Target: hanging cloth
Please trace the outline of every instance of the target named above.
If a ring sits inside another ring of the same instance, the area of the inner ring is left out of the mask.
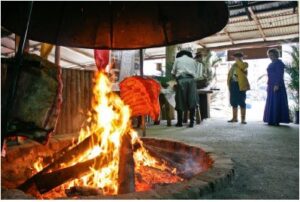
[[[94,49],[94,56],[96,65],[99,71],[104,71],[106,67],[109,62],[109,50],[102,50]]]

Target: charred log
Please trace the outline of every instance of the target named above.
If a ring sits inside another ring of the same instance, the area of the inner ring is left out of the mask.
[[[191,155],[185,153],[172,151],[163,148],[150,145],[145,145],[145,148],[150,149],[152,150],[150,151],[155,151],[160,154],[170,159],[172,159],[172,161],[179,163],[184,163],[186,160],[191,158]]]
[[[133,150],[131,142],[131,137],[127,132],[122,138],[121,146],[120,151],[119,170],[118,177],[118,194],[123,194],[133,192],[135,191],[135,180],[134,167]]]
[[[60,185],[71,180],[82,177],[83,176],[90,172],[90,167],[91,167],[96,164],[94,163],[101,164],[102,167],[107,165],[109,161],[104,157],[100,156],[95,158],[81,163],[77,163],[76,165],[65,168],[49,173],[44,173],[40,175],[35,178],[35,183],[37,188],[39,192],[43,194]]]
[[[53,162],[51,163],[42,170],[30,178],[18,187],[18,189],[22,190],[25,192],[31,187],[33,183],[35,183],[37,178],[41,175],[51,170],[55,170],[61,168],[61,165],[70,163],[75,158],[84,153],[90,148],[92,144],[99,144],[100,140],[99,136],[95,133],[88,137],[77,145],[72,148],[66,147],[61,150],[53,155]]]
[[[180,171],[182,170],[181,166],[182,165],[176,162],[171,158],[163,154],[159,153],[160,152],[155,149],[155,148],[145,145],[144,144],[145,149],[149,152],[149,154],[158,160],[165,163],[170,167],[175,168]]]

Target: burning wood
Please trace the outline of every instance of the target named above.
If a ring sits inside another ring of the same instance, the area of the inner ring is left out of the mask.
[[[58,186],[73,179],[79,178],[85,175],[89,172],[90,172],[92,166],[96,163],[98,163],[101,167],[105,166],[109,163],[108,162],[105,157],[101,156],[97,157],[97,158],[86,161],[82,163],[77,163],[76,165],[65,168],[49,173],[45,173],[40,175],[35,178],[35,183],[40,193],[45,193]]]
[[[87,137],[84,141],[81,142],[77,145],[68,149],[63,149],[64,154],[63,152],[60,156],[59,154],[54,155],[58,157],[58,159],[54,160],[55,161],[43,169],[43,172],[47,172],[50,170],[55,170],[61,168],[62,166],[66,166],[86,153],[90,150],[91,150],[92,145],[101,143],[100,142],[100,135],[96,133],[91,134],[93,135]]]
[[[182,169],[182,165],[174,160],[173,157],[170,152],[168,152],[159,148],[147,145],[142,144],[142,142],[138,141],[133,145],[134,152],[135,151],[137,151],[142,148],[146,150],[150,155],[153,158],[157,161],[160,162],[161,165],[165,165],[166,166],[162,166],[161,170],[167,170],[172,173],[177,173],[178,169],[180,172]],[[181,159],[186,156],[181,157],[177,154],[177,159],[179,158]]]
[[[61,168],[63,165],[66,166],[75,159],[84,153],[86,153],[90,148],[93,143],[99,143],[100,141],[99,137],[100,136],[95,133],[94,134],[88,137],[83,141],[77,145],[72,148],[68,147],[66,147],[61,150],[53,155],[53,162],[47,166],[42,170],[30,178],[18,187],[20,189],[26,192],[32,185],[34,183],[39,179],[40,175],[42,175],[47,172],[51,170],[55,170]]]
[[[145,148],[160,154],[163,156],[167,157],[168,159],[172,159],[172,161],[179,163],[184,163],[187,159],[191,158],[191,155],[184,153],[180,152],[176,152],[172,151],[172,153],[170,150],[150,145],[145,145]]]
[[[120,150],[119,171],[118,182],[119,186],[118,190],[118,194],[123,194],[133,192],[135,191],[135,180],[134,167],[133,150],[131,142],[131,135],[127,134],[123,136]]]
[[[192,177],[195,174],[201,171],[201,169],[202,169],[198,163],[193,160],[192,161],[192,156],[178,152],[170,152],[164,149],[147,145],[144,145],[145,149],[147,149],[151,155],[165,162],[169,168],[176,168],[175,173],[174,170],[170,171],[183,178],[188,179]]]
[[[175,168],[177,170],[181,171],[181,164],[180,164],[176,162],[171,158],[160,153],[158,152],[160,151],[155,150],[155,148],[150,147],[146,145],[144,145],[145,149],[149,152],[150,155],[161,161],[162,161],[167,164],[167,168]],[[171,170],[169,171],[173,172],[176,170]]]

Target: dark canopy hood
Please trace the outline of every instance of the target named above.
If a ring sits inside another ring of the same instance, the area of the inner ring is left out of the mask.
[[[194,41],[211,35],[221,30],[227,24],[228,18],[228,10],[225,2],[191,1],[185,1],[173,2],[165,1],[161,2],[157,1],[134,1],[128,2],[118,1],[97,2],[99,1],[77,2],[63,2],[54,1],[50,2],[34,2],[28,34],[28,39],[64,46],[97,49],[135,49],[164,46]],[[26,21],[26,15],[28,7],[28,2],[22,2],[2,2],[1,8],[2,26],[12,32],[20,35]]]

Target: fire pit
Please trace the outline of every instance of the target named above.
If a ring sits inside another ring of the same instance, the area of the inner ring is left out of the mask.
[[[230,178],[233,174],[232,163],[230,159],[222,158],[221,160],[212,154],[208,154],[201,148],[172,141],[140,138],[130,125],[131,109],[115,94],[111,90],[111,83],[105,73],[99,71],[95,76],[94,96],[92,106],[87,123],[75,137],[74,141],[69,138],[56,144],[54,138],[47,147],[39,145],[29,144],[17,147],[8,152],[6,159],[2,159],[2,186],[8,188],[16,188],[39,199],[66,198],[130,198],[180,198],[184,197],[195,198],[206,189],[215,189],[217,185]],[[143,91],[140,96],[144,95],[148,91]],[[188,191],[188,195],[184,194],[188,189],[193,191]],[[135,104],[139,104],[138,99]]]
[[[114,195],[104,195],[92,193],[89,195],[78,195],[70,198],[87,199],[161,199],[184,198],[197,198],[205,194],[216,190],[229,183],[233,176],[233,165],[230,158],[217,156],[211,152],[207,152],[198,147],[185,144],[178,142],[167,140],[162,140],[150,138],[141,138],[146,147],[159,149],[162,154],[168,155],[168,152],[174,154],[172,160],[177,163],[182,165],[183,172],[177,177],[169,173],[160,173],[156,169],[156,173],[149,169],[144,169],[144,173],[140,174],[149,182],[149,178],[153,178],[153,184],[144,184],[140,181],[136,180],[136,187],[140,187],[133,193]],[[64,136],[50,140],[49,147],[31,142],[20,146],[15,146],[9,149],[6,158],[2,158],[2,186],[8,190],[2,192],[2,198],[26,198],[26,194],[17,194],[22,191],[13,190],[19,185],[27,179],[31,177],[34,170],[32,167],[37,158],[45,157],[52,153],[56,152],[63,148],[71,142],[73,138],[69,136],[63,137]],[[45,194],[34,197],[43,198],[65,198],[68,196],[61,194],[65,191],[57,188]],[[165,177],[166,183],[155,182],[155,178],[160,176]],[[182,159],[183,156],[189,156],[189,159]],[[152,172],[152,176],[146,175]],[[175,180],[172,183],[171,179]]]

